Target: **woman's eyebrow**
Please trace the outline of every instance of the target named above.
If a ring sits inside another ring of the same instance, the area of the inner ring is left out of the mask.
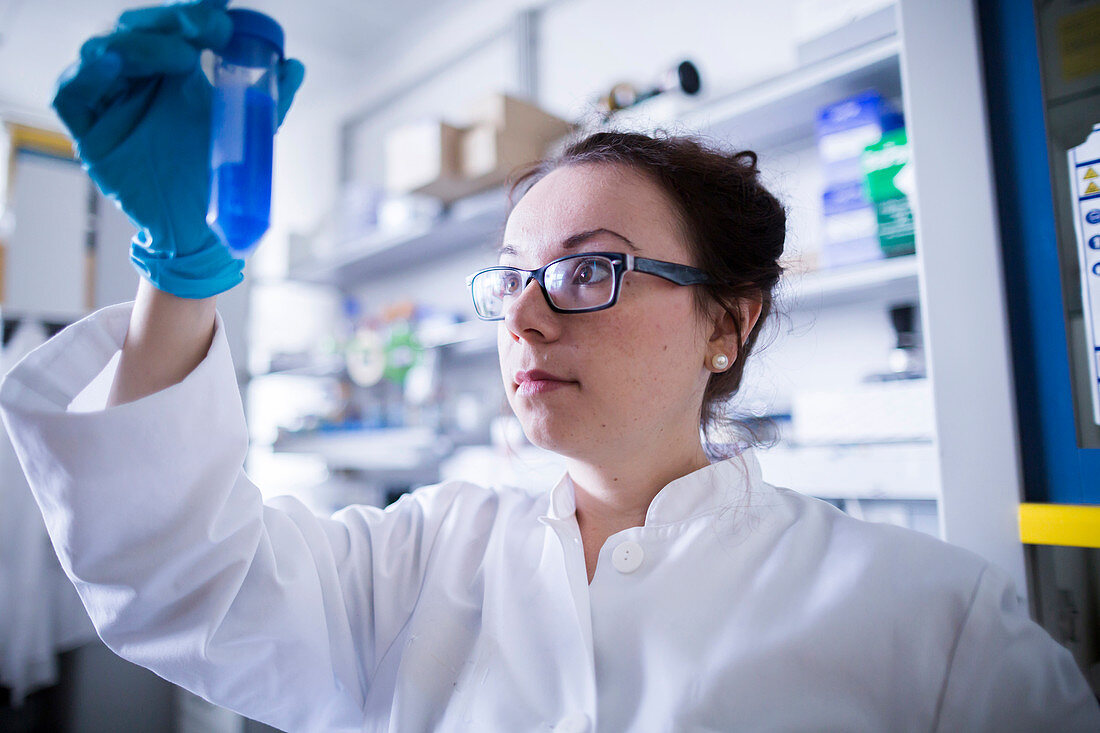
[[[638,248],[626,237],[612,230],[604,228],[598,228],[596,229],[579,232],[569,236],[561,242],[561,247],[568,250],[574,248],[595,237],[601,235],[610,235],[618,239],[627,245],[632,250],[636,252]],[[513,255],[517,255],[517,250],[512,245],[504,244],[499,249],[498,256]]]

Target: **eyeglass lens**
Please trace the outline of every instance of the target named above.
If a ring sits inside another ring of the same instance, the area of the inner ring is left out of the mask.
[[[579,256],[560,260],[550,264],[545,271],[544,278],[546,291],[555,307],[564,310],[585,310],[606,305],[614,298],[615,277],[612,260],[597,256]],[[503,269],[493,269],[479,274],[472,283],[472,293],[477,311],[483,318],[496,318],[502,316],[513,300],[520,295],[525,286],[526,274],[517,270]]]

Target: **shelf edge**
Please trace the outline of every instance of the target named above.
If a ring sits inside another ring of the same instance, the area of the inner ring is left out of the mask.
[[[684,123],[696,129],[705,130],[719,123],[713,121],[705,122],[709,115],[716,115],[725,122],[756,112],[827,82],[844,76],[857,70],[899,56],[901,45],[899,35],[893,35],[850,50],[835,57],[792,69],[786,73],[766,79],[704,103],[695,108],[682,109],[679,113]]]

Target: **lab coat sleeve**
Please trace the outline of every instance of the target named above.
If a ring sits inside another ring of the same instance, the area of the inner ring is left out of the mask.
[[[1037,624],[1030,620],[1019,602],[1012,581],[995,567],[987,565],[977,583],[966,619],[957,638],[944,686],[936,731],[1059,731],[1067,733],[1100,731],[1100,708],[1069,651],[1057,643]]]
[[[209,354],[182,383],[129,404],[84,412],[71,411],[70,403],[109,363],[124,339],[130,307],[114,306],[87,317],[26,357],[0,384],[0,407],[63,568],[76,587],[100,636],[113,651],[220,705],[287,730],[359,730],[364,720],[363,703],[371,672],[414,606],[431,542],[447,510],[447,484],[387,509],[357,508],[327,520],[314,515],[299,502],[285,498],[267,504],[242,470],[249,438],[221,317]]]

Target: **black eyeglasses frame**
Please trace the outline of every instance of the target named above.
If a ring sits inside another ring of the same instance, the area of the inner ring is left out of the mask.
[[[569,314],[589,313],[611,308],[617,303],[623,277],[626,272],[634,271],[652,275],[682,286],[716,284],[706,272],[692,266],[652,259],[637,257],[630,253],[610,252],[584,252],[564,256],[551,261],[539,268],[531,270],[516,267],[499,265],[482,269],[466,278],[466,284],[473,298],[472,285],[475,278],[487,272],[503,270],[524,273],[523,290],[533,280],[538,284],[548,306],[554,313]],[[610,301],[603,305],[580,309],[562,309],[552,302],[545,284],[545,273],[548,268],[562,261],[591,256],[598,256],[610,260],[615,278]],[[506,316],[486,317],[477,312],[475,298],[475,314],[483,321],[502,321]]]

